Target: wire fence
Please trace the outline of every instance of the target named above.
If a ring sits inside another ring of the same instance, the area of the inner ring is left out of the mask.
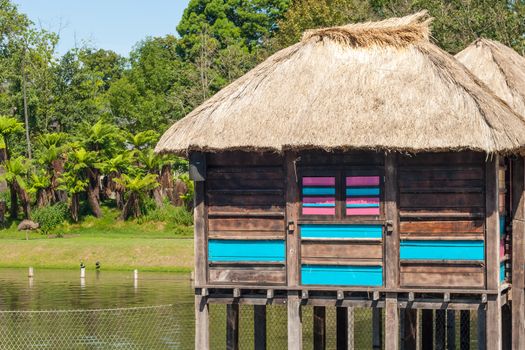
[[[185,350],[194,348],[194,319],[193,308],[170,305],[159,306],[88,310],[14,311],[0,311],[0,349],[172,349]],[[477,349],[477,312],[444,311],[416,311],[418,348],[421,349],[423,337],[430,338],[436,349]],[[376,317],[372,308],[353,308],[353,332],[354,350],[383,349],[384,333],[380,331],[384,325],[384,311],[376,308]],[[285,349],[287,345],[287,310],[286,306],[268,305],[266,309],[267,341],[267,349]],[[210,349],[224,349],[226,342],[226,305],[212,304],[210,308]],[[241,305],[239,309],[239,346],[241,350],[254,348],[254,308],[248,305]],[[312,306],[302,306],[303,345],[305,349],[312,349],[314,336],[313,331],[314,311]],[[326,307],[326,349],[336,349],[336,330],[337,319],[335,307]],[[400,309],[400,340],[402,349],[407,330],[404,326],[406,314]],[[424,325],[424,317],[431,320],[430,327]],[[374,323],[379,332],[374,332]]]

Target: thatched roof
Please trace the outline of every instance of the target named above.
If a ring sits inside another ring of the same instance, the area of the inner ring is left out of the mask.
[[[175,124],[163,135],[156,148],[157,153],[171,152],[184,155],[193,150],[209,151],[236,150],[281,151],[285,149],[311,149],[340,150],[359,149],[414,152],[470,149],[489,153],[518,151],[525,143],[525,122],[453,57],[429,42],[429,20],[425,11],[411,16],[374,23],[365,23],[308,31],[301,42],[278,52],[218,93]]]
[[[501,98],[520,114],[525,117],[525,58],[511,48],[506,46],[499,42],[487,39],[478,39],[455,56],[456,58],[465,65],[468,69],[488,86]]]

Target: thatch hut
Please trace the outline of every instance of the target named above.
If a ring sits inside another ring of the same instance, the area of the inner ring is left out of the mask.
[[[479,38],[455,56],[463,64],[477,77],[487,85],[496,95],[502,99],[517,112],[525,117],[525,58],[511,48],[491,39]]]
[[[406,311],[403,328],[415,331],[414,309],[478,309],[487,326],[479,329],[490,350],[501,346],[501,306],[509,287],[506,250],[500,231],[521,240],[525,229],[519,220],[514,232],[505,232],[499,218],[522,219],[518,205],[523,187],[523,161],[518,158],[511,163],[508,156],[522,152],[525,144],[525,121],[453,57],[429,42],[429,19],[425,12],[402,18],[307,31],[300,42],[277,53],[228,86],[172,126],[160,139],[155,151],[189,156],[190,174],[195,181],[195,277],[197,321],[196,349],[208,349],[208,303],[228,303],[228,348],[237,348],[239,304],[256,304],[256,330],[264,326],[264,305],[281,301],[288,306],[288,349],[302,348],[300,307],[313,304],[318,321],[315,327],[324,327],[324,306],[338,306],[338,343],[344,345],[348,338],[348,311],[352,306],[385,308],[386,349],[397,349],[399,342],[399,309]],[[265,347],[264,331],[256,335],[256,350]]]

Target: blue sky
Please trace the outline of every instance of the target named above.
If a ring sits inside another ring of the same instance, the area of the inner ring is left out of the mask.
[[[176,33],[176,27],[189,0],[13,0],[19,7],[20,12],[27,14],[37,26],[60,33],[60,41],[57,53],[62,54],[71,48],[79,46],[84,42],[99,48],[109,49],[126,56],[136,43],[148,36],[160,36]]]

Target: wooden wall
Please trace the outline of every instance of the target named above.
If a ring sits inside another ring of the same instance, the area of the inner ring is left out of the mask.
[[[400,250],[400,283],[402,287],[484,288],[485,283],[484,270],[485,248],[485,180],[484,155],[472,153],[453,153],[444,155],[432,154],[400,157],[398,166],[399,180]]]
[[[210,285],[234,285],[281,286],[285,285],[386,287],[385,274],[388,227],[395,232],[395,253],[396,260],[391,271],[395,275],[389,287],[412,288],[453,288],[482,289],[486,287],[486,182],[485,155],[471,152],[439,154],[395,155],[393,185],[385,187],[386,165],[384,154],[369,152],[330,153],[326,152],[301,152],[293,155],[289,165],[285,164],[285,156],[269,153],[227,152],[207,155],[207,166],[204,190],[205,195],[206,275]],[[502,161],[499,184],[500,199],[499,216],[505,218],[507,204],[505,166]],[[297,257],[297,273],[287,275],[286,266],[287,255],[294,246]],[[297,198],[286,207],[287,185],[293,182],[297,193],[287,198]],[[388,213],[385,197],[390,198],[389,209]],[[505,259],[503,247],[501,259]],[[501,225],[503,235],[504,218]]]
[[[275,154],[262,154],[238,152],[227,152],[216,154],[209,154],[207,158],[206,195],[207,211],[208,255],[208,281],[213,284],[245,284],[284,285],[286,281],[285,253],[284,188],[283,158]]]

